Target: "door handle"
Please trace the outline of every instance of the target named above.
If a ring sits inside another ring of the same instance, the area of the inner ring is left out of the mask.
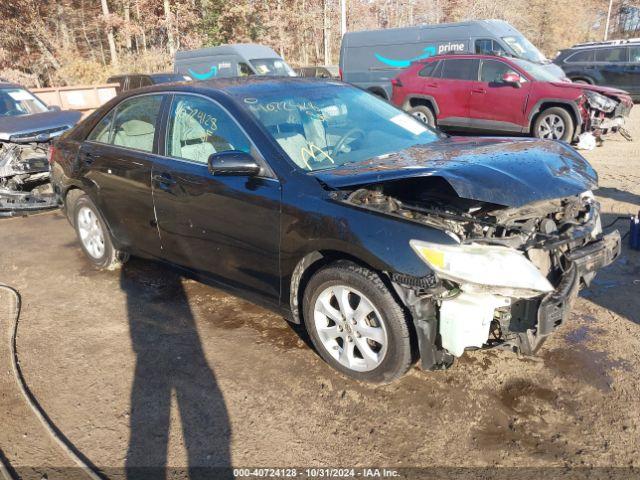
[[[436,88],[438,87],[438,84],[436,83],[430,83],[426,85],[429,87]]]
[[[160,186],[169,187],[175,186],[177,182],[170,175],[166,173],[161,173],[163,174],[154,174],[152,177],[152,181],[153,179],[154,183]]]
[[[475,88],[477,89],[472,89],[472,93],[486,94],[486,90],[482,88]]]

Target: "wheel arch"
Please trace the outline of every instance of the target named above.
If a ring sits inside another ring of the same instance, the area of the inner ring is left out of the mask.
[[[574,137],[579,132],[583,122],[578,106],[575,102],[562,99],[544,99],[537,102],[532,109],[529,115],[529,124],[528,128],[529,132],[532,132],[533,126],[537,118],[541,113],[550,108],[557,107],[562,108],[567,111],[572,118],[575,126]]]
[[[343,251],[327,249],[328,250],[316,250],[309,253],[299,260],[294,269],[288,281],[289,306],[291,313],[291,321],[297,324],[302,324],[302,299],[307,285],[312,276],[323,267],[340,260],[347,260],[379,274],[387,285],[391,286],[388,276],[383,272],[362,259],[350,253]],[[390,287],[390,290],[394,296],[396,295],[394,290]]]
[[[434,97],[427,95],[411,95],[405,99],[403,106],[403,110],[407,111],[414,107],[419,106],[426,106],[431,109],[435,116],[437,117],[440,113],[438,105],[436,100]]]

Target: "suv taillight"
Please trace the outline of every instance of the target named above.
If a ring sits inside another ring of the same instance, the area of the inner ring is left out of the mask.
[[[403,84],[400,79],[396,78],[395,78],[391,80],[391,83],[393,87],[403,87]]]

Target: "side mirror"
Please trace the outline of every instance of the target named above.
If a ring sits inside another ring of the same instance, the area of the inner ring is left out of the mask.
[[[502,75],[502,81],[506,84],[508,84],[516,88],[520,88],[521,86],[521,82],[520,84],[521,77],[517,73],[511,72],[507,72]]]
[[[256,176],[260,171],[260,167],[251,155],[242,151],[236,150],[231,150],[212,154],[208,157],[208,166],[209,172],[213,175]]]
[[[61,111],[61,107],[57,105],[52,105],[48,106],[48,108],[49,111],[57,112]]]

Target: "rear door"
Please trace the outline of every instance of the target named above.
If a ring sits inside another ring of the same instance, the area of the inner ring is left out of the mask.
[[[629,53],[629,62],[626,69],[626,78],[625,82],[628,87],[624,88],[635,96],[640,95],[640,44],[638,45],[633,45],[628,47]]]
[[[257,150],[243,130],[223,106],[211,99],[196,95],[176,94],[173,98],[168,116],[166,129],[165,156],[156,160],[153,167],[153,195],[164,258],[232,286],[257,292],[263,297],[278,301],[280,291],[279,272],[280,224],[281,189],[279,181],[266,173],[258,177],[238,176],[212,176],[208,170],[208,159],[211,154],[228,150],[240,150],[250,153],[261,161]]]
[[[434,97],[437,101],[439,111],[438,120],[438,125],[453,127],[469,127],[471,90],[478,81],[479,59],[448,58],[441,61],[433,78],[427,80],[425,84],[424,93]]]
[[[602,79],[603,85],[618,88],[625,89],[629,87],[627,83],[628,55],[629,53],[627,47],[609,47],[596,49],[595,55],[595,59]]]
[[[158,255],[160,248],[152,200],[151,183],[151,167],[156,154],[158,124],[164,95],[156,94],[145,94],[126,99],[119,104],[97,124],[81,147],[79,154],[79,164],[84,176],[94,188],[92,197],[117,240],[124,245],[133,247],[140,251],[153,255]]]
[[[527,81],[518,71],[506,62],[496,59],[483,59],[481,63],[479,81],[471,88],[470,103],[470,115],[472,127],[482,130],[506,132],[521,132],[525,124],[525,110],[531,87],[531,82]],[[524,81],[517,87],[502,81],[502,76],[506,73],[513,73],[522,77]]]

